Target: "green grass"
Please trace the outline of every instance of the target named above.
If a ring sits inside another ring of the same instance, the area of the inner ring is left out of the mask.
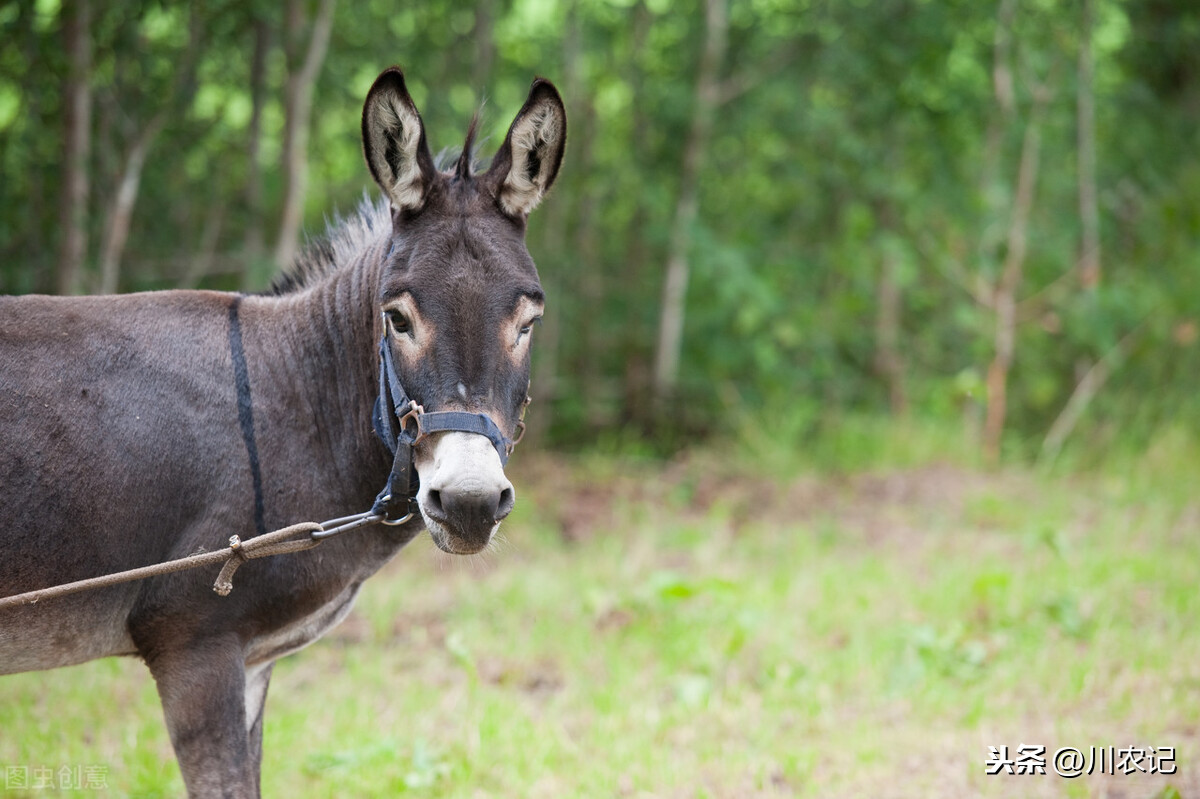
[[[522,498],[497,550],[469,560],[443,556],[423,537],[367,585],[352,616],[322,642],[278,664],[269,699],[263,786],[267,796],[634,797],[851,796],[873,797],[1056,796],[1200,796],[1200,640],[1195,631],[1200,612],[1200,505],[1176,484],[1157,492],[1133,469],[1074,476],[1015,471],[989,475],[962,466],[930,465],[769,480],[713,454],[667,463],[519,458],[515,480]],[[182,792],[151,681],[136,661],[104,661],[64,670],[0,678],[0,766],[103,765],[113,795],[174,796]],[[1173,777],[984,776],[988,746],[1175,746],[1180,773]]]

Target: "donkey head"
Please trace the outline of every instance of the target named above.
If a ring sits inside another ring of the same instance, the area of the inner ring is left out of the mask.
[[[566,121],[562,100],[551,82],[537,79],[488,171],[473,175],[471,164],[472,126],[462,155],[452,170],[441,173],[434,165],[421,119],[398,67],[380,74],[365,100],[362,125],[365,155],[373,177],[390,201],[393,224],[391,246],[382,273],[379,295],[387,346],[405,392],[428,412],[461,411],[486,415],[509,440],[518,437],[529,384],[531,331],[543,310],[543,295],[535,266],[525,244],[526,219],[553,183],[564,153]],[[516,499],[498,452],[486,436],[469,432],[448,431],[430,434],[415,445],[413,461],[421,482],[417,502],[435,544],[444,551],[468,555],[484,548]]]

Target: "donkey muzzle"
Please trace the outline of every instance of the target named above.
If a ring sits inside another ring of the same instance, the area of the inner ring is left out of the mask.
[[[417,452],[416,465],[421,477],[418,504],[435,544],[444,551],[456,554],[470,554],[486,548],[500,522],[510,514],[515,502],[515,491],[505,475],[497,451],[486,437],[472,433],[446,432],[431,436]]]

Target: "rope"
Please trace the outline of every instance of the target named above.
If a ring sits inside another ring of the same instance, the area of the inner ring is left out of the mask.
[[[30,605],[48,599],[219,563],[223,564],[214,586],[214,591],[224,597],[232,590],[232,577],[237,568],[250,559],[297,552],[317,546],[324,538],[313,538],[314,533],[326,532],[324,524],[305,522],[270,532],[242,541],[236,535],[231,537],[229,546],[217,551],[200,553],[153,565],[0,598],[0,609],[16,606]],[[341,526],[347,529],[362,525],[351,522]],[[345,522],[356,517],[348,517],[334,522]],[[302,539],[294,538],[301,533],[309,535]],[[369,514],[360,514],[359,522],[364,520]],[[340,527],[327,532],[341,532]]]

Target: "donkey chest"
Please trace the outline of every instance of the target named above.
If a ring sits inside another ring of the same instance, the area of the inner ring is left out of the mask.
[[[352,583],[332,599],[313,612],[297,618],[282,626],[255,637],[248,644],[246,662],[248,666],[269,662],[297,651],[320,638],[340,622],[349,614],[360,587],[361,583]]]

